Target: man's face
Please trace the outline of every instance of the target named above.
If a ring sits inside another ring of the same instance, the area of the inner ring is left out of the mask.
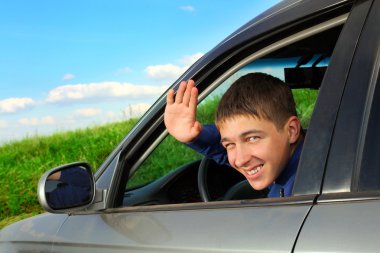
[[[231,165],[246,177],[252,187],[257,190],[264,189],[274,182],[280,174],[290,158],[291,154],[290,139],[290,134],[287,123],[282,129],[278,130],[273,122],[264,119],[260,119],[246,116],[238,116],[225,121],[218,126],[221,134],[222,145],[226,148],[229,162]]]

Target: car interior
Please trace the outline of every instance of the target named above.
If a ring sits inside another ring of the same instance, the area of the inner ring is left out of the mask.
[[[235,200],[265,198],[268,190],[256,191],[251,188],[243,176],[231,167],[226,165],[222,166],[197,154],[181,143],[176,144],[175,150],[162,150],[165,142],[177,142],[168,135],[153,151],[129,178],[123,201],[123,206],[134,206],[191,203],[212,201]],[[285,46],[247,64],[225,80],[199,104],[198,111],[202,110],[209,105],[208,101],[218,100],[225,90],[239,77],[250,72],[264,72],[280,78],[286,82],[292,90],[297,104],[297,109],[304,131],[306,131],[318,93],[331,56],[343,25],[340,25],[289,45]],[[166,157],[177,156],[186,157],[179,162],[161,166],[151,159],[155,156]],[[307,107],[300,105],[297,98],[300,94],[309,98]],[[149,174],[149,170],[158,166],[160,173],[153,175]],[[215,111],[216,107],[213,102],[214,108],[210,111]],[[200,121],[205,124],[213,122],[204,122]]]

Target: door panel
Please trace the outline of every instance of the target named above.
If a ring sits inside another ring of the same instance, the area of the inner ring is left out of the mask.
[[[44,253],[51,252],[53,242],[59,238],[55,234],[68,216],[65,214],[51,214],[45,213],[20,221],[9,226],[0,231],[0,252],[3,253],[16,252],[29,253],[42,252]]]
[[[55,242],[53,252],[125,252],[129,250],[135,252],[251,252],[291,252],[295,240],[300,227],[309,210],[311,204],[311,203],[265,206],[254,206],[218,208],[207,208],[210,204],[204,204],[205,208],[189,210],[180,209],[174,210],[150,211],[148,206],[145,211],[128,211],[134,208],[124,208],[111,213],[80,215],[74,215],[70,217],[59,232],[60,241]]]
[[[379,234],[380,232],[380,200],[372,201],[335,202],[319,204],[313,207],[301,233],[294,251],[298,253],[307,252],[363,252],[379,252],[380,246]]]

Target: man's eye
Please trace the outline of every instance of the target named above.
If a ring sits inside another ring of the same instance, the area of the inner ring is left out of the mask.
[[[233,143],[229,143],[222,145],[226,148],[224,149],[229,149],[233,148],[234,144],[233,146]]]
[[[260,138],[257,136],[252,136],[248,138],[249,143],[250,142],[254,142],[258,140]]]

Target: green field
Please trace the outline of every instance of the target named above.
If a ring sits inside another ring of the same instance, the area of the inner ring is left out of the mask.
[[[43,212],[38,202],[36,192],[38,181],[41,175],[46,171],[60,165],[77,161],[85,161],[91,164],[96,169],[117,145],[134,125],[138,119],[131,119],[125,121],[79,130],[60,133],[49,136],[38,136],[26,138],[22,140],[9,143],[0,146],[0,184],[1,188],[0,203],[0,229],[6,225],[21,219]],[[133,185],[137,185],[165,173],[165,169],[170,168],[169,164],[182,164],[193,159],[198,154],[192,153],[188,156],[179,156],[173,155],[184,146],[171,138],[166,138],[160,147],[150,159],[145,163],[143,168],[134,177]],[[317,91],[299,90],[294,92],[298,113],[305,128],[307,127],[317,95]],[[213,118],[213,113],[216,107],[217,98],[203,105],[198,111],[198,119],[202,122],[211,122]],[[172,159],[176,156],[177,162],[169,159],[162,159],[163,156]],[[150,168],[150,164],[154,164],[154,170]]]
[[[1,190],[0,201],[2,204],[0,208],[0,228],[4,225],[15,220],[21,215],[21,218],[42,212],[37,199],[36,191],[39,178],[46,171],[54,167],[67,163],[78,161],[88,161],[95,169],[99,166],[137,121],[137,119],[131,119],[131,120],[94,127],[86,129],[55,134],[50,136],[38,136],[27,138],[23,140],[6,144],[0,147],[0,180]]]

